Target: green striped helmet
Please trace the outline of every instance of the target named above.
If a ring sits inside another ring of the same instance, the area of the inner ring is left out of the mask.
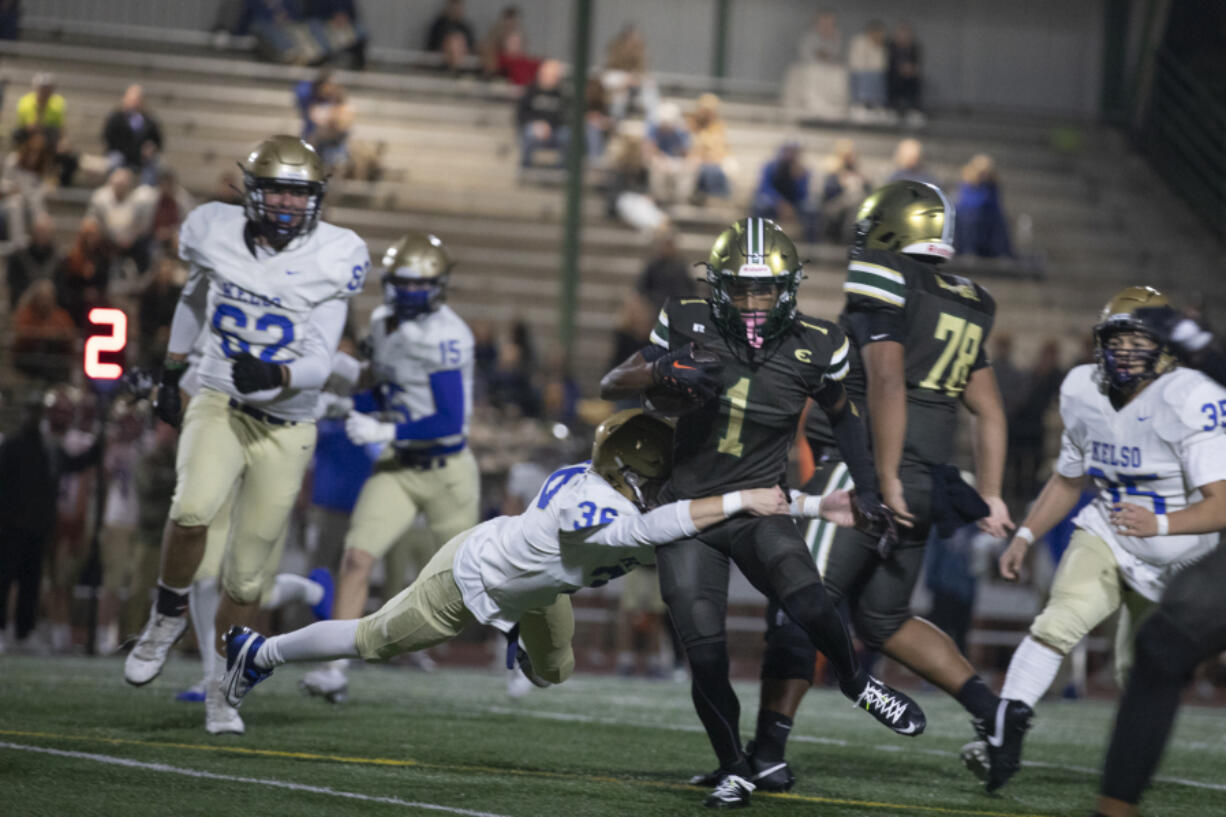
[[[802,265],[794,244],[777,223],[768,219],[750,217],[736,221],[717,237],[706,265],[706,281],[710,285],[713,318],[723,335],[744,341],[755,348],[787,331],[793,323],[797,309],[797,291],[803,276]],[[734,305],[734,300],[750,294],[758,295],[773,292],[777,297],[769,310],[744,310]]]

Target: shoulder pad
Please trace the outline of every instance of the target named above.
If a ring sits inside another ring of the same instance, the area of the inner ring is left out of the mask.
[[[1173,372],[1159,378],[1151,388],[1161,388],[1160,403],[1153,420],[1156,432],[1167,442],[1177,442],[1197,433],[1220,431],[1226,427],[1226,389],[1199,371],[1179,367]]]

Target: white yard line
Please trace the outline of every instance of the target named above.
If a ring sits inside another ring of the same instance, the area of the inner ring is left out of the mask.
[[[242,783],[284,789],[366,802],[386,804],[471,817],[508,817],[498,814],[404,800],[398,798],[374,796],[322,787],[271,779],[253,778],[228,775],[155,763],[148,763],[120,757],[39,747],[0,741],[0,749],[39,753],[74,759],[88,760],[106,764],[131,768],[234,783]]]

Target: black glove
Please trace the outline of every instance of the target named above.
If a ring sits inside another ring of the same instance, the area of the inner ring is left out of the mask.
[[[1136,310],[1136,316],[1158,339],[1162,343],[1170,345],[1177,356],[1186,362],[1201,352],[1209,345],[1213,338],[1212,334],[1194,320],[1170,306],[1142,307]]]
[[[721,389],[720,375],[723,367],[716,354],[700,348],[691,343],[658,358],[652,364],[652,377],[653,383],[699,403],[705,403],[716,397]]]
[[[280,364],[260,360],[248,353],[242,353],[234,357],[233,361],[232,376],[235,387],[244,394],[252,392],[276,388],[283,386],[284,374]]]
[[[856,520],[856,529],[876,538],[876,550],[881,559],[888,559],[899,540],[898,532],[893,512],[884,503],[879,493],[875,491],[860,492],[852,490],[852,510]]]
[[[156,416],[177,429],[180,425],[182,410],[182,400],[178,382],[188,367],[188,363],[184,361],[174,361],[168,360],[164,363],[156,389],[154,399],[154,411]]]

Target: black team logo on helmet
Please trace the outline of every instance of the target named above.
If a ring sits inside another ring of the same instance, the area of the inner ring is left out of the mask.
[[[657,505],[657,493],[671,471],[674,429],[672,425],[665,420],[645,414],[641,409],[629,409],[614,414],[601,423],[596,430],[592,453],[592,469],[614,488],[643,511]]]
[[[758,349],[766,342],[781,335],[791,327],[797,310],[797,290],[804,275],[795,245],[774,220],[758,218],[747,218],[736,221],[717,237],[706,264],[706,280],[709,285],[713,317],[720,331],[727,337],[743,341],[753,349]],[[761,295],[775,295],[773,305],[765,310],[740,309],[733,301]]]
[[[412,232],[403,236],[387,250],[382,259],[384,298],[400,320],[411,320],[434,311],[444,301],[451,271],[455,263],[441,240],[434,235]]]
[[[1112,390],[1124,394],[1133,393],[1142,385],[1175,368],[1176,362],[1172,351],[1137,317],[1136,310],[1146,307],[1170,307],[1170,302],[1164,294],[1149,286],[1132,286],[1122,290],[1107,302],[1100,314],[1099,322],[1093,327],[1096,361],[1099,373],[1099,388],[1105,393]],[[1131,343],[1126,342],[1125,336],[1131,336]]]
[[[953,258],[955,210],[943,192],[933,184],[904,180],[887,184],[873,191],[862,204],[857,214],[854,248],[903,253],[923,260],[944,261]]]
[[[260,142],[240,165],[243,175],[243,207],[251,229],[275,248],[281,249],[296,237],[310,234],[318,222],[327,183],[323,163],[314,149],[296,136],[277,135]],[[305,205],[301,207],[283,205],[269,206],[269,194],[286,194],[305,198]]]

